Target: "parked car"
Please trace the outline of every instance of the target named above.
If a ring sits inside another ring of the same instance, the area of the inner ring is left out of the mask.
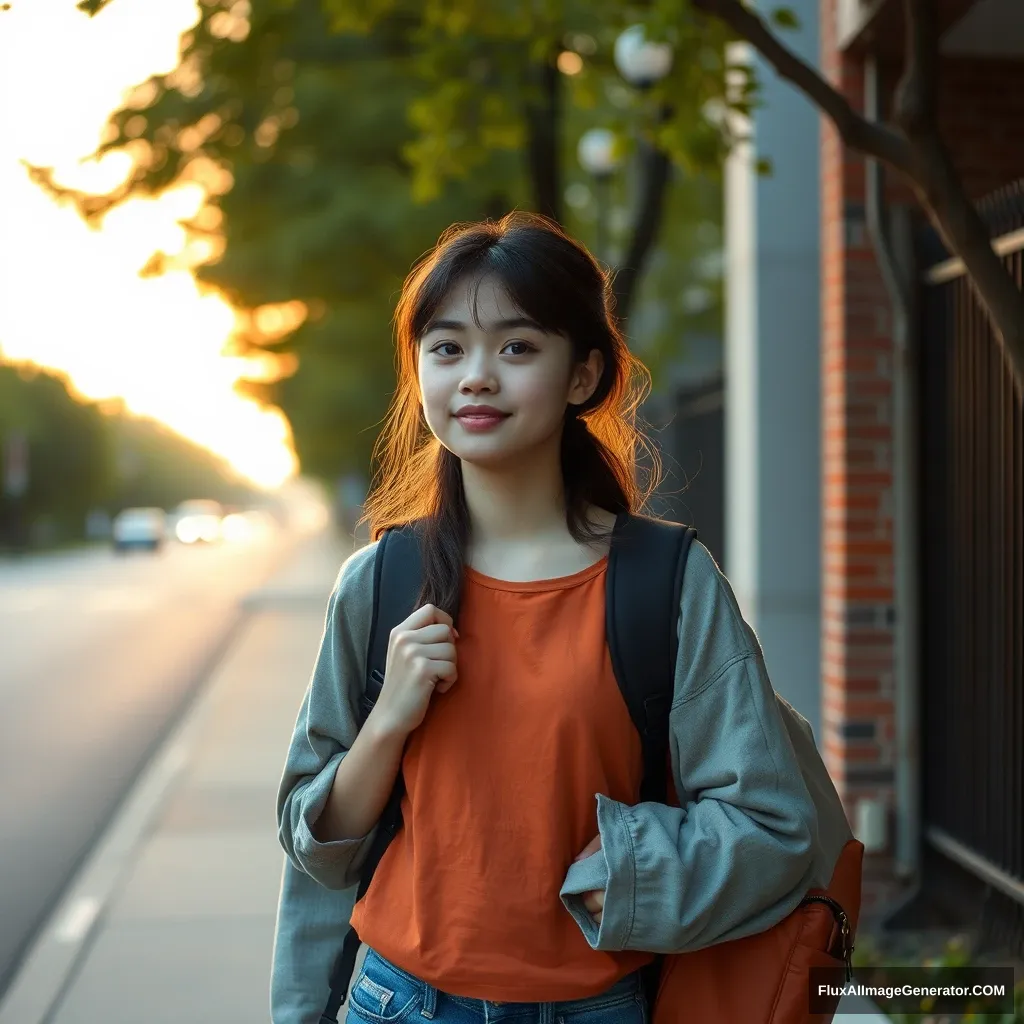
[[[207,499],[196,499],[183,502],[176,508],[174,515],[175,524],[174,529],[178,540],[185,544],[194,544],[199,542],[212,543],[219,541],[222,535],[221,526],[224,513],[223,508],[219,502]]]
[[[112,541],[115,551],[122,552],[140,548],[152,551],[159,550],[164,542],[166,534],[166,516],[163,508],[125,508],[114,518],[111,530]]]

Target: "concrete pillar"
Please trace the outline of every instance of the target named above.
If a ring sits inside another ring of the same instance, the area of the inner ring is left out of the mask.
[[[754,59],[765,100],[748,127],[753,140],[730,156],[726,171],[726,485],[725,567],[744,613],[759,636],[774,687],[811,722],[820,745],[820,360],[819,113],[795,89],[778,79],[759,57]],[[785,42],[810,63],[818,65],[818,0],[794,0],[789,5],[800,19],[800,30],[782,32]],[[774,165],[770,176],[758,176],[755,163],[765,157]]]

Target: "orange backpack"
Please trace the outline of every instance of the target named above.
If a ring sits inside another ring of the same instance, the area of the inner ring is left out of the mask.
[[[860,905],[863,844],[851,838],[843,847],[827,889],[810,891],[792,914],[764,932],[685,953],[665,956],[653,1008],[652,1024],[830,1024],[835,1013],[838,996],[827,1013],[810,1013],[810,968],[842,968],[849,979],[850,958]]]

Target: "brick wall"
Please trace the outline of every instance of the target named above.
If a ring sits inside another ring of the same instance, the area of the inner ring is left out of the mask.
[[[822,420],[823,424],[822,739],[826,759],[852,822],[861,798],[879,798],[889,810],[890,848],[894,833],[895,717],[894,692],[894,566],[892,500],[892,346],[889,302],[864,223],[864,160],[845,150],[830,122],[822,119]],[[1024,123],[1024,61],[947,58],[942,62],[941,128],[972,195],[980,196],[1024,174],[1024,134],[1016,129]],[[863,108],[863,75],[860,60],[835,51],[834,0],[821,0],[822,70],[858,111]],[[868,920],[891,900],[897,888],[888,852],[869,857],[865,872],[864,912]],[[907,202],[910,190],[892,174],[886,190],[889,202]],[[883,80],[891,86],[900,68],[883,68]]]
[[[830,122],[822,120],[822,420],[823,426],[822,735],[825,758],[852,822],[861,797],[879,798],[891,808],[893,800],[893,560],[891,500],[891,344],[887,295],[872,254],[863,216],[864,164],[859,157],[846,151]],[[860,64],[837,53],[834,38],[834,0],[822,0],[822,70],[857,109],[861,108],[863,77]],[[889,877],[888,858],[872,857],[865,878]],[[865,885],[864,913],[869,917],[880,894],[874,884]]]

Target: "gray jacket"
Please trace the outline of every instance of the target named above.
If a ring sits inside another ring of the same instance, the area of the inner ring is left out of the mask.
[[[742,618],[729,584],[706,549],[695,541],[689,557],[681,601],[678,655],[670,720],[671,762],[680,808],[653,803],[629,806],[595,794],[602,850],[568,869],[560,897],[593,949],[681,952],[765,930],[791,912],[809,888],[826,885],[850,831],[844,810],[819,755],[808,722],[772,690],[756,636]],[[273,1024],[317,1024],[327,994],[329,972],[346,930],[361,866],[373,833],[361,839],[320,843],[312,829],[324,807],[338,766],[355,739],[372,610],[375,543],[357,550],[344,564],[328,605],[322,643],[296,723],[278,798],[279,838],[286,852],[275,944],[271,994]],[[604,917],[597,927],[578,895],[592,889],[605,889]]]

